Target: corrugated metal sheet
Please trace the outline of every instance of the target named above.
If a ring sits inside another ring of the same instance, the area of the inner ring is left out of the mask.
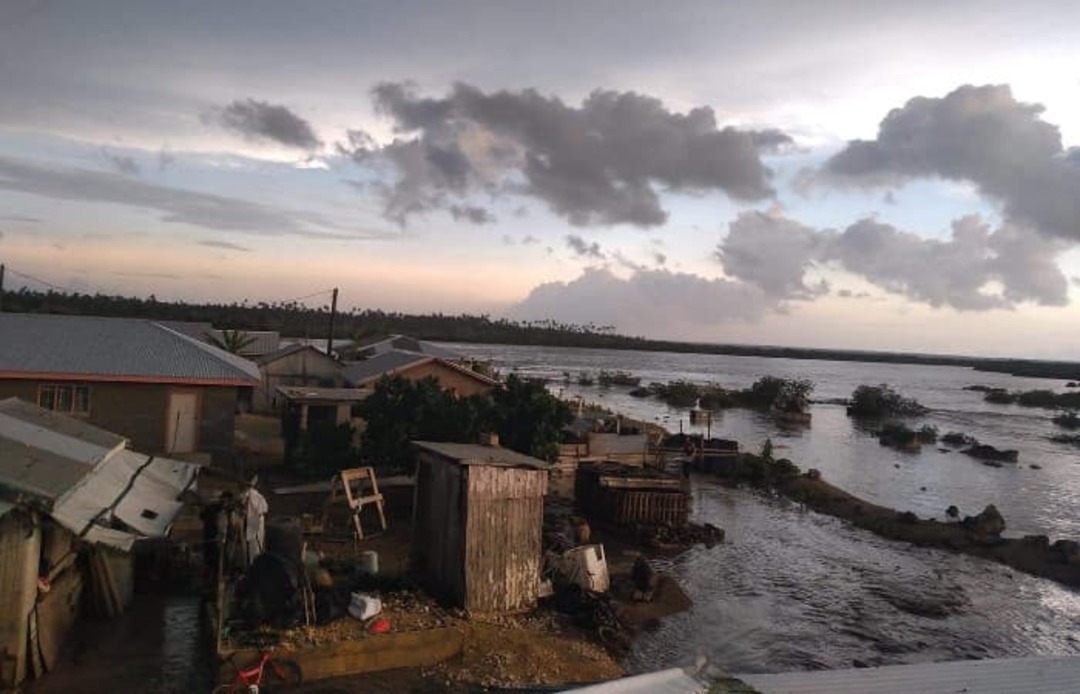
[[[56,374],[104,377],[137,377],[160,381],[207,380],[233,381],[242,384],[259,380],[258,369],[253,363],[154,321],[138,319],[3,313],[0,317],[0,373]]]
[[[364,385],[385,375],[389,375],[404,368],[431,361],[433,357],[417,353],[401,351],[390,351],[349,365],[342,369],[342,376],[348,384],[356,386]]]
[[[482,465],[512,467],[527,467],[546,470],[552,466],[545,461],[504,448],[495,446],[486,446],[475,444],[417,441],[413,444],[423,450],[427,450],[461,465]]]
[[[703,683],[686,673],[683,669],[674,668],[666,670],[613,680],[599,684],[568,690],[576,694],[705,694],[710,691],[710,685]]]
[[[446,360],[454,361],[463,360],[463,355],[443,347],[408,336],[400,335],[392,335],[383,339],[361,345],[357,347],[358,354],[368,356],[374,356],[397,350],[417,353]]]
[[[750,674],[735,675],[765,694],[909,694],[914,691],[923,694],[954,694],[959,691],[968,694],[1074,694],[1080,691],[1080,656],[1012,658],[889,666],[861,669],[785,673],[781,674]]]
[[[127,550],[138,535],[153,537],[164,535],[182,506],[177,499],[182,492],[193,485],[198,465],[162,458],[154,458],[125,449],[125,439],[70,418],[46,412],[33,404],[5,401],[0,403],[0,490],[11,496],[33,495],[50,508],[53,518],[73,533]],[[134,532],[104,529],[114,518],[121,521]]]

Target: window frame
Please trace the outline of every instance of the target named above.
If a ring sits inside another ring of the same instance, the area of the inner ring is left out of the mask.
[[[80,417],[89,416],[91,412],[92,390],[90,384],[77,382],[47,382],[38,384],[37,405],[47,410],[71,416]],[[60,408],[61,402],[66,400],[67,408]],[[45,401],[47,392],[51,400],[47,405]],[[85,393],[84,397],[79,396],[80,392]],[[85,408],[79,406],[84,402]]]

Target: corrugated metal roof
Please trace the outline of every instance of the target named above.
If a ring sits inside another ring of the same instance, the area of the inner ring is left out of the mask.
[[[567,690],[566,693],[583,694],[707,694],[710,690],[710,685],[699,681],[688,674],[683,669],[676,668],[656,672],[621,678],[598,684]]]
[[[155,382],[196,381],[219,381],[253,386],[259,379],[258,369],[253,363],[157,322],[140,319],[0,313],[0,373],[71,377],[85,376],[90,380],[107,380],[111,377],[130,378]]]
[[[309,350],[323,359],[328,359],[336,364],[336,362],[323,351],[311,345],[299,343],[294,343],[282,347],[273,352],[261,356],[254,360],[259,365],[264,365],[272,363],[278,360],[301,351]]]
[[[357,346],[357,353],[361,355],[377,356],[392,351],[403,351],[412,352],[454,361],[464,359],[463,355],[429,342],[422,341],[412,337],[403,335],[391,335],[385,338]]]
[[[539,469],[547,469],[551,467],[547,462],[506,448],[473,444],[438,442],[417,441],[413,444],[421,449],[430,451],[463,465],[484,465],[514,467],[529,467]]]
[[[36,406],[14,398],[0,402],[0,485],[11,493],[32,495],[49,505],[83,479],[93,468],[110,454],[124,446],[125,439],[77,420],[46,411]]]
[[[182,492],[192,486],[199,466],[164,458],[155,458],[126,449],[126,439],[71,418],[48,412],[34,405],[10,399],[0,402],[0,491],[12,499],[34,498],[45,506],[56,521],[89,541],[106,543],[125,550],[140,536],[164,536],[182,505],[178,500]],[[110,527],[121,521],[128,530]]]
[[[300,386],[279,386],[276,391],[290,401],[305,403],[340,403],[359,402],[364,400],[372,394],[373,390],[364,388],[324,388]]]
[[[745,674],[735,675],[764,694],[909,694],[914,691],[923,694],[1019,694],[1075,694],[1080,691],[1080,656],[993,659],[887,666],[873,668],[772,674]]]
[[[393,350],[349,365],[342,369],[342,376],[349,385],[359,386],[408,367],[430,361],[433,357],[412,352]]]

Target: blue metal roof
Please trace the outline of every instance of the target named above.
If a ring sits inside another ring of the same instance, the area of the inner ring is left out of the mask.
[[[127,379],[154,382],[203,381],[253,385],[259,382],[259,370],[253,363],[155,321],[139,319],[33,314],[0,313],[0,377],[62,377],[91,380]]]

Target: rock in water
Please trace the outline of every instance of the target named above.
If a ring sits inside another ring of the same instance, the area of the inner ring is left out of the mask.
[[[962,523],[973,532],[977,537],[987,539],[997,539],[1005,529],[1006,525],[1004,519],[994,505],[990,504],[981,513],[973,517],[966,517]]]

